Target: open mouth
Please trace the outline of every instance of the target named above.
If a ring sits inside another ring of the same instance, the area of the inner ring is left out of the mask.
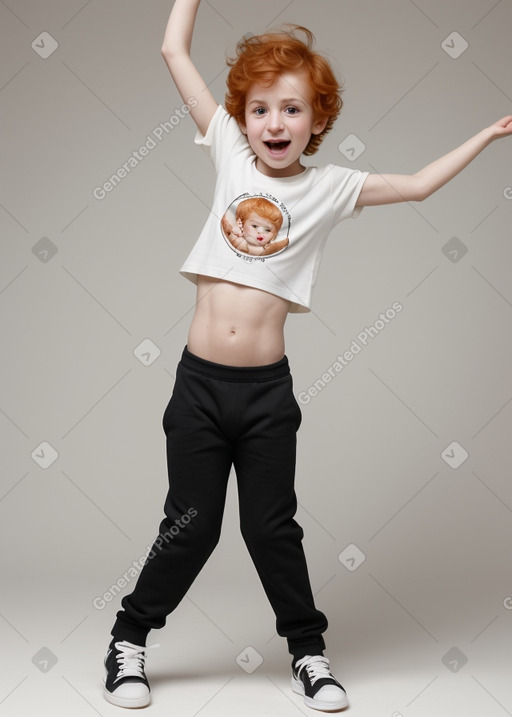
[[[275,152],[282,152],[288,147],[291,142],[289,141],[264,141],[265,145],[269,148],[270,151]]]

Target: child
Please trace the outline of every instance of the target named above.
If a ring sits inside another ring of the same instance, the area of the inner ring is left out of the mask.
[[[301,421],[284,346],[283,326],[288,313],[310,311],[312,290],[325,240],[335,223],[358,214],[364,206],[423,200],[449,181],[496,138],[512,134],[512,115],[493,124],[447,155],[412,175],[377,175],[336,166],[302,167],[301,154],[313,155],[341,109],[340,88],[326,60],[311,50],[312,36],[307,29],[293,26],[289,32],[245,38],[237,47],[237,58],[231,60],[225,109],[216,102],[189,57],[193,28],[200,0],[175,0],[161,52],[198,129],[195,142],[206,150],[215,165],[217,180],[212,209],[200,236],[180,272],[197,284],[197,303],[171,398],[163,416],[170,484],[159,533],[133,592],[123,598],[105,661],[106,672],[105,697],[110,703],[125,707],[142,707],[150,702],[150,688],[143,669],[148,630],[164,626],[168,614],[178,605],[219,540],[228,476],[233,464],[237,477],[241,531],[274,612],[278,634],[286,638],[292,660],[292,689],[303,696],[307,706],[321,710],[336,710],[348,706],[345,691],[331,673],[322,634],[327,628],[326,616],[315,607],[302,546],[303,531],[294,519],[297,504],[294,489],[296,433]],[[261,196],[277,204],[288,221],[287,247],[269,256],[244,256],[232,250],[222,232],[221,219],[237,197]]]
[[[235,223],[230,225],[226,212],[221,221],[222,230],[227,239],[238,251],[252,255],[259,256],[272,254],[285,248],[289,242],[288,238],[275,241],[283,222],[282,214],[278,207],[267,199],[260,197],[253,197],[239,202],[236,208]]]

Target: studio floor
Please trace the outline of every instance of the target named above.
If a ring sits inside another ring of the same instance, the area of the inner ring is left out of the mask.
[[[272,634],[264,600],[256,596],[253,619],[233,613],[234,623],[246,621],[247,644],[231,639],[221,629],[223,622],[212,623],[211,615],[216,613],[216,591],[212,593],[210,616],[201,609],[201,596],[193,592],[183,602],[174,618],[162,631],[151,633],[148,643],[159,645],[148,652],[146,669],[152,688],[152,702],[142,713],[159,717],[254,717],[292,717],[322,713],[307,708],[290,687],[290,659],[284,641]],[[384,645],[381,634],[375,634],[375,643],[367,633],[357,643],[357,615],[342,647],[332,634],[329,654],[332,670],[347,690],[351,706],[340,713],[357,717],[501,717],[512,714],[511,657],[501,622],[496,620],[473,645],[461,648],[430,644],[412,626]],[[24,622],[24,631],[18,630],[19,618],[2,615],[3,666],[0,684],[0,717],[93,717],[120,717],[125,711],[107,703],[102,695],[102,662],[109,635],[114,606],[79,616],[84,603],[84,590],[62,585],[48,589],[39,614]],[[18,611],[26,613],[30,592],[26,589],[19,591]],[[12,593],[6,611],[16,613]],[[250,596],[239,590],[242,603],[248,604]]]

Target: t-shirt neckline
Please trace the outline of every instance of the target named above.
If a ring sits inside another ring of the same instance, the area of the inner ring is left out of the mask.
[[[301,173],[293,175],[286,177],[274,177],[267,175],[263,173],[257,169],[256,164],[257,157],[258,156],[254,155],[251,165],[252,170],[255,174],[263,179],[267,180],[272,181],[291,183],[302,180],[310,171],[314,167],[306,166]]]

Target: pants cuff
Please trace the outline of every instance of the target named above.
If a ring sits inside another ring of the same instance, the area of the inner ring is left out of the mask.
[[[308,655],[322,655],[325,648],[325,643],[323,637],[321,636],[314,640],[310,639],[306,641],[288,641],[288,646],[290,654],[292,654],[295,660],[300,659]]]
[[[134,644],[141,646],[146,646],[147,635],[150,631],[144,628],[139,628],[126,623],[118,618],[115,623],[111,631],[111,633],[116,642],[125,640]]]

